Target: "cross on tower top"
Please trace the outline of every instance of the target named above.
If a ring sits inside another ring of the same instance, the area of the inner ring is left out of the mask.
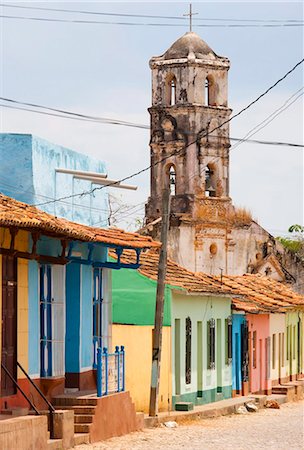
[[[193,13],[192,10],[192,5],[190,2],[189,7],[189,13],[182,14],[184,15],[182,16],[189,16],[189,31],[192,32],[192,17],[193,15],[197,15],[199,13]]]

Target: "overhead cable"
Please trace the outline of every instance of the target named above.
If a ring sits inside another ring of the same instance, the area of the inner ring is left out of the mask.
[[[285,79],[294,71],[304,62],[304,58],[297,63],[287,72],[261,94],[243,108],[237,113],[236,113],[216,127],[211,130],[206,132],[202,129],[197,135],[198,137],[193,141],[192,141],[185,146],[169,155],[162,158],[158,161],[134,173],[108,185],[104,185],[99,187],[96,187],[88,191],[84,191],[80,196],[89,195],[97,190],[100,190],[108,186],[115,186],[115,184],[123,182],[135,177],[149,170],[153,166],[155,166],[161,163],[175,155],[181,154],[185,150],[190,146],[197,143],[197,139],[205,137],[229,123],[234,119],[242,114],[250,108],[266,95],[280,83]],[[57,199],[53,201],[41,203],[34,206],[40,206],[57,201]],[[62,197],[58,200],[64,200],[71,197],[76,196],[72,194],[68,196]]]
[[[103,21],[90,20],[76,19],[64,19],[41,17],[37,17],[5,15],[1,14],[0,18],[17,20],[30,21],[38,21],[56,23],[64,23],[85,24],[108,25],[131,26],[141,26],[148,27],[146,26],[157,27],[187,27],[186,23],[182,24],[176,23],[163,23],[125,22]],[[269,28],[286,27],[304,27],[304,22],[302,23],[294,23],[256,24],[219,24],[221,25],[213,24],[195,24],[195,27],[212,28],[258,28],[265,27]]]
[[[177,16],[151,15],[147,14],[116,13],[110,12],[91,11],[85,10],[66,9],[58,8],[40,7],[34,6],[14,5],[10,4],[0,3],[0,6],[18,9],[33,10],[56,12],[75,13],[79,14],[92,15],[123,17],[146,18],[160,19],[179,20],[185,21],[187,17]],[[292,19],[247,19],[215,18],[196,18],[196,17],[191,20],[196,21],[208,21],[241,22],[259,22],[263,23],[267,22],[280,23],[284,22],[291,23],[300,23],[304,20]]]

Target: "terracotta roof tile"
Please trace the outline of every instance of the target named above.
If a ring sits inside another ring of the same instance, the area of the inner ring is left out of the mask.
[[[180,266],[174,262],[168,259],[167,266],[166,283],[172,286],[179,287],[193,293],[211,293],[209,292],[220,294],[231,294],[232,290],[228,287],[221,284],[215,277],[211,277],[207,275],[197,274],[186,269]],[[157,250],[152,249],[146,252],[142,252],[140,256],[140,265],[138,272],[147,277],[154,280],[157,280],[158,272],[158,268],[159,254]],[[124,250],[121,259],[122,262],[131,263],[135,263],[135,259],[134,252]],[[115,252],[109,252],[112,257],[116,258]]]
[[[242,276],[223,276],[222,278],[201,273],[196,273],[189,271],[172,261],[168,259],[167,266],[167,270],[166,283],[176,287],[180,287],[192,293],[207,293],[226,294],[231,295],[233,308],[250,313],[258,313],[285,312],[291,309],[298,308],[304,308],[304,297],[296,293],[289,287],[282,283],[257,274],[246,274]],[[153,249],[141,253],[139,273],[153,280],[157,280],[159,253],[157,249]],[[135,263],[135,258],[134,253],[124,249],[121,261],[128,263]],[[116,257],[115,253],[110,253],[112,257]]]
[[[1,194],[0,195],[0,226],[9,227],[44,233],[51,236],[88,242],[98,242],[113,245],[136,248],[143,248],[158,247],[160,244],[149,237],[145,237],[135,233],[131,233],[118,229],[105,229],[91,227],[56,217],[27,204]]]

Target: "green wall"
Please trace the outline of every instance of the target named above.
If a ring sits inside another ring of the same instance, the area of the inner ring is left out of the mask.
[[[120,324],[147,325],[154,325],[156,294],[156,290],[157,282],[142,275],[136,270],[130,269],[112,270],[112,281],[113,323]],[[170,288],[167,284],[165,291],[164,319],[163,323],[166,327],[171,325],[171,310],[170,305],[171,293]]]

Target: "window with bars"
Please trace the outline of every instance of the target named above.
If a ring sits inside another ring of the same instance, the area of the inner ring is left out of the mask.
[[[42,264],[40,267],[40,371],[41,377],[58,376],[64,375],[65,369],[64,335],[65,329],[65,271],[64,267],[56,265]]]
[[[185,345],[186,346],[185,351],[185,376],[186,384],[190,384],[191,382],[191,350],[192,326],[190,317],[187,317],[185,323],[186,338]]]
[[[225,337],[226,349],[225,354],[226,356],[225,361],[226,359],[226,364],[229,365],[232,363],[232,316],[230,316],[226,319],[225,320]]]
[[[273,334],[272,337],[272,369],[275,369],[276,367],[276,334]]]
[[[211,318],[207,323],[207,337],[208,357],[208,369],[215,369],[215,319]]]

